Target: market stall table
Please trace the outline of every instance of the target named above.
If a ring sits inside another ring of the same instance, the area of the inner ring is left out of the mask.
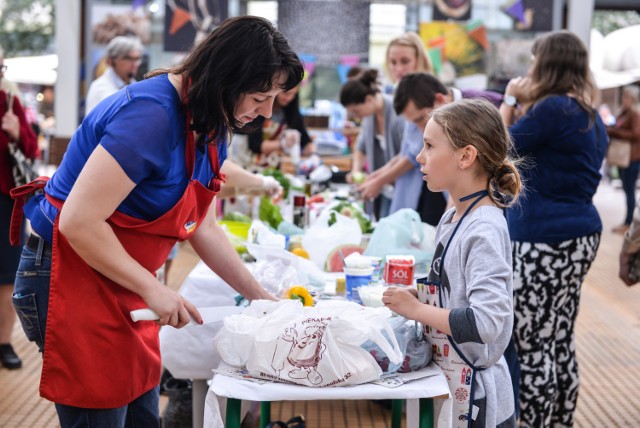
[[[160,343],[163,362],[164,366],[178,379],[193,379],[193,427],[203,427],[204,421],[206,397],[215,391],[224,396],[224,389],[218,391],[219,387],[235,386],[237,382],[232,378],[224,380],[228,376],[215,376],[212,389],[206,384],[213,376],[213,370],[221,364],[220,356],[214,351],[213,339],[223,324],[218,322],[199,326],[187,327],[182,329],[162,328],[160,334]],[[354,387],[326,388],[311,388],[280,384],[275,385],[294,388],[302,388],[310,393],[329,394],[317,396],[313,395],[306,399],[366,399],[371,398],[410,399],[429,398],[449,394],[444,374],[440,373],[423,379],[416,380],[394,389],[373,385],[362,385]],[[194,267],[181,286],[180,294],[199,307],[222,306],[232,306],[236,304],[237,293],[225,282],[201,261]],[[281,394],[278,388],[266,386],[244,381],[250,384],[245,389],[257,388],[265,391],[266,396],[272,398],[258,401],[277,401],[295,398],[304,399],[295,389],[293,395]],[[248,400],[252,399],[250,393],[241,395],[229,395],[230,397]],[[273,395],[271,388],[275,388],[277,394]],[[336,274],[327,274],[334,278]]]
[[[434,427],[434,398],[448,398],[449,390],[445,376],[437,366],[431,364],[427,367],[415,373],[398,374],[398,378],[415,379],[396,387],[383,386],[372,383],[342,387],[314,388],[305,386],[273,382],[260,383],[220,374],[214,375],[206,397],[204,421],[206,427],[222,427],[225,418],[227,428],[239,428],[241,420],[240,415],[240,401],[244,400],[259,401],[263,403],[261,410],[261,428],[270,420],[269,406],[264,404],[273,401],[336,400],[394,399],[392,427],[399,428],[401,420],[402,400],[420,400],[418,422],[420,428]],[[426,377],[416,378],[422,374]]]

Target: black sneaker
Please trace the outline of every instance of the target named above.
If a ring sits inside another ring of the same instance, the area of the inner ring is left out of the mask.
[[[0,360],[3,366],[8,369],[18,369],[22,367],[22,360],[18,357],[13,348],[11,344],[0,344]]]

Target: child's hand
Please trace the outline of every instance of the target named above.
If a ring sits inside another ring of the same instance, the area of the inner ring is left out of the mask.
[[[386,307],[387,307],[396,313],[408,319],[415,320],[417,317],[417,313],[423,305],[417,298],[410,288],[404,288],[392,286],[387,288],[383,294],[382,300]]]

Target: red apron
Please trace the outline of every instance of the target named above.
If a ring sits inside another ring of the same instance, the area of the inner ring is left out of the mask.
[[[147,307],[141,297],[105,277],[86,264],[59,231],[56,218],[53,234],[51,280],[43,366],[40,387],[41,396],[56,403],[83,408],[115,408],[124,406],[159,384],[161,369],[159,342],[159,326],[154,322],[132,322],[129,311]],[[189,239],[205,217],[215,195],[219,191],[223,177],[220,171],[216,144],[208,144],[208,155],[215,175],[208,189],[192,177],[195,160],[195,139],[189,127],[190,117],[187,113],[187,136],[186,151],[187,169],[191,179],[183,195],[173,208],[156,220],[149,222],[116,212],[107,221],[129,255],[152,273],[162,266],[176,241]],[[54,205],[61,209],[63,203],[46,196]]]

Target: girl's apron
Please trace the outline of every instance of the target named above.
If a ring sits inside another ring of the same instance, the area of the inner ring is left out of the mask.
[[[41,396],[56,403],[83,408],[115,408],[124,406],[159,384],[161,369],[159,342],[159,325],[154,322],[132,322],[130,311],[147,306],[141,297],[107,278],[89,266],[73,249],[58,228],[58,217],[54,223],[49,307],[40,390]],[[193,178],[196,145],[193,133],[190,129],[190,115],[187,108],[187,124],[186,161],[190,181],[183,195],[173,208],[154,221],[141,220],[116,211],[107,221],[130,256],[152,273],[162,266],[176,241],[189,239],[204,219],[223,180],[220,168],[216,143],[207,145],[208,155],[214,175],[207,188]],[[23,198],[35,188],[43,188],[46,180],[41,178],[11,193]],[[60,210],[64,203],[47,195],[47,199]]]
[[[475,419],[477,408],[474,412],[473,406],[475,379],[476,372],[484,369],[473,365],[457,346],[452,337],[425,324],[422,330],[426,340],[431,344],[433,353],[433,361],[443,370],[448,382],[452,397],[452,427],[470,427],[472,419]],[[437,277],[432,282],[427,278],[419,279],[417,283],[418,297],[421,302],[437,307],[444,308],[443,293],[441,281],[444,271],[445,256],[452,240],[464,219],[474,206],[489,193],[484,190],[459,199],[463,201],[476,198],[463,214],[448,240],[441,257],[433,261],[431,272]],[[433,279],[433,274],[428,277]]]

